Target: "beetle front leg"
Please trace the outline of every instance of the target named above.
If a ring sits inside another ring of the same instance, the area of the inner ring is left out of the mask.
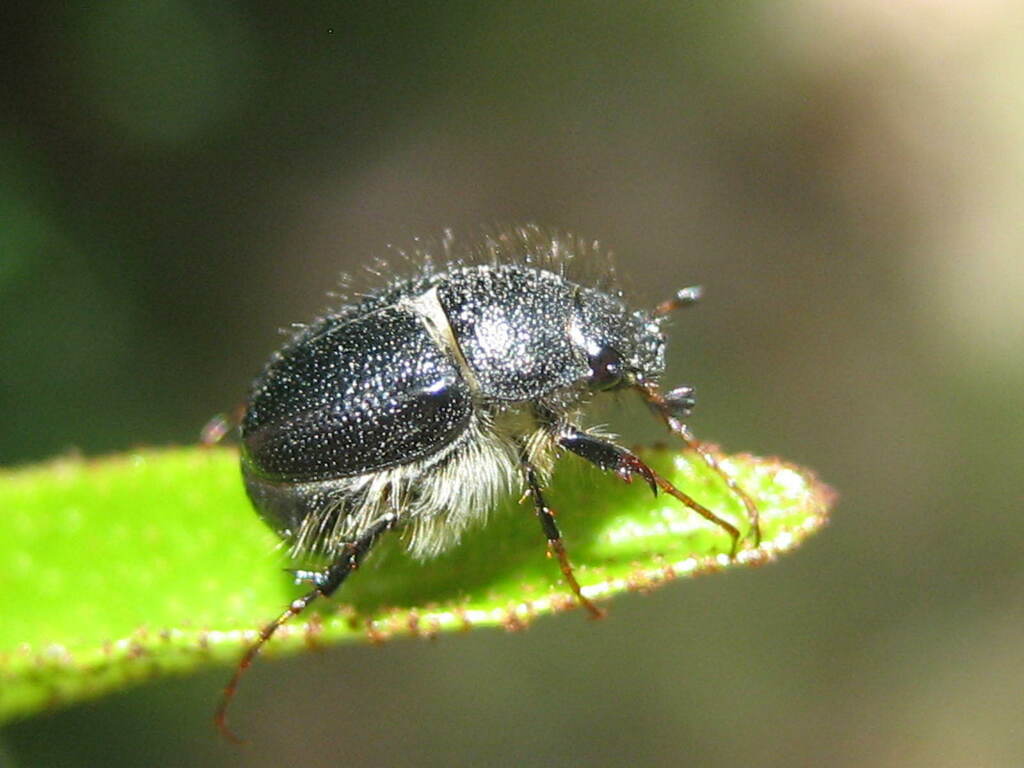
[[[613,471],[626,482],[630,482],[633,474],[637,474],[644,478],[655,493],[659,488],[677,499],[694,511],[726,532],[732,540],[730,557],[735,557],[738,549],[740,534],[737,528],[685,493],[677,488],[669,481],[661,476],[632,453],[610,442],[586,433],[571,426],[564,426],[558,439],[559,445],[569,450],[605,471]]]
[[[723,480],[736,497],[740,500],[747,512],[755,548],[761,544],[760,516],[757,505],[753,499],[719,463],[714,455],[698,441],[683,420],[688,415],[694,404],[693,387],[680,387],[664,394],[651,387],[640,387],[640,391],[650,409],[661,418],[672,432],[679,436],[691,450],[695,451],[705,464]]]
[[[641,476],[648,484],[654,494],[657,495],[658,485],[654,472],[632,453],[610,442],[573,428],[564,429],[558,440],[560,446],[574,453],[603,470],[615,472],[624,482],[631,482],[634,474]]]

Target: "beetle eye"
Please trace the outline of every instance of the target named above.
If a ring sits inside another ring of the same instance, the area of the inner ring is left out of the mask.
[[[593,388],[601,390],[614,388],[622,383],[624,374],[623,366],[621,357],[617,351],[610,347],[602,347],[598,353],[590,357],[589,362],[591,369],[590,383]]]

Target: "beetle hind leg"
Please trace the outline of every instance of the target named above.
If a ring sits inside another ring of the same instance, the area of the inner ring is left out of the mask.
[[[227,712],[243,674],[252,664],[260,650],[274,635],[282,625],[301,613],[320,596],[329,597],[342,585],[350,573],[356,569],[382,533],[397,525],[397,516],[389,513],[372,525],[356,540],[348,543],[332,563],[322,570],[298,570],[292,571],[298,582],[307,582],[313,584],[314,588],[302,596],[292,601],[281,614],[262,628],[257,638],[246,650],[239,661],[232,676],[224,689],[214,716],[214,723],[219,732],[228,740],[237,743],[243,742],[227,727]]]

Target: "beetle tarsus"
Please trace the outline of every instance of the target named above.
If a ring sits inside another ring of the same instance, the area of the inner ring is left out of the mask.
[[[592,618],[604,618],[605,612],[584,595],[568,556],[552,510],[546,505],[537,472],[524,457],[522,461],[528,491],[533,500],[537,516],[548,542],[549,551],[557,557],[564,578],[580,605],[586,609]]]
[[[319,597],[329,597],[342,585],[348,575],[355,570],[381,534],[394,526],[398,518],[392,514],[384,517],[369,528],[364,536],[348,545],[339,559],[321,571],[296,570],[292,572],[303,581],[310,581],[315,585],[314,589],[296,599],[276,618],[261,629],[257,638],[247,649],[239,661],[232,676],[224,689],[213,719],[217,729],[224,738],[236,744],[245,743],[227,726],[227,712],[237,690],[241,677],[251,665],[262,648],[274,635],[281,626],[302,612]]]
[[[750,531],[755,549],[761,542],[761,532],[758,506],[753,499],[719,463],[713,453],[705,448],[678,416],[672,395],[679,392],[681,388],[675,390],[664,396],[652,387],[641,387],[640,390],[650,408],[663,420],[671,431],[683,440],[690,449],[694,451],[711,470],[720,477],[732,493],[739,499],[746,511],[750,526]],[[737,548],[734,544],[733,558]],[[689,504],[696,511],[701,511]]]
[[[689,447],[697,453],[705,464],[723,479],[727,486],[742,503],[747,514],[754,546],[758,547],[761,543],[761,534],[759,510],[755,501],[718,462],[714,454],[706,449],[694,436],[687,426],[676,419],[669,419],[669,425],[673,432],[679,435]]]
[[[561,538],[555,538],[548,541],[550,550],[556,555],[563,575],[581,606],[585,608],[593,619],[605,618],[606,612],[594,603],[582,593],[582,589],[575,576],[574,571]]]
[[[723,530],[730,536],[731,544],[729,557],[734,560],[738,552],[739,542],[741,537],[738,529],[733,525],[719,516],[684,492],[680,490],[668,480],[655,473],[655,478],[660,488],[709,521]]]

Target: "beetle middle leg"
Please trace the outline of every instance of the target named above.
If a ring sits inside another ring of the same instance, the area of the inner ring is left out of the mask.
[[[656,494],[659,489],[671,495],[700,515],[726,532],[731,539],[730,557],[735,557],[738,549],[740,534],[737,528],[679,489],[667,479],[661,476],[631,452],[610,442],[586,433],[574,427],[566,425],[561,430],[558,442],[562,447],[572,452],[603,470],[614,472],[626,482],[630,482],[634,473],[641,476]]]
[[[546,504],[536,469],[523,457],[522,466],[526,481],[528,492],[534,503],[535,511],[544,533],[548,541],[549,551],[557,557],[562,574],[578,601],[590,614],[592,618],[602,618],[606,613],[584,595],[574,573],[552,510]]]
[[[292,571],[297,580],[313,583],[314,589],[296,599],[275,619],[262,628],[257,639],[245,652],[239,661],[233,675],[226,686],[214,715],[214,723],[223,736],[232,742],[241,743],[228,727],[226,721],[227,711],[236,691],[242,675],[252,663],[260,650],[282,625],[305,610],[313,601],[322,596],[329,597],[341,586],[351,572],[357,569],[380,535],[397,524],[397,516],[393,513],[384,516],[370,527],[356,540],[346,544],[344,549],[330,565],[318,571],[306,570]]]

